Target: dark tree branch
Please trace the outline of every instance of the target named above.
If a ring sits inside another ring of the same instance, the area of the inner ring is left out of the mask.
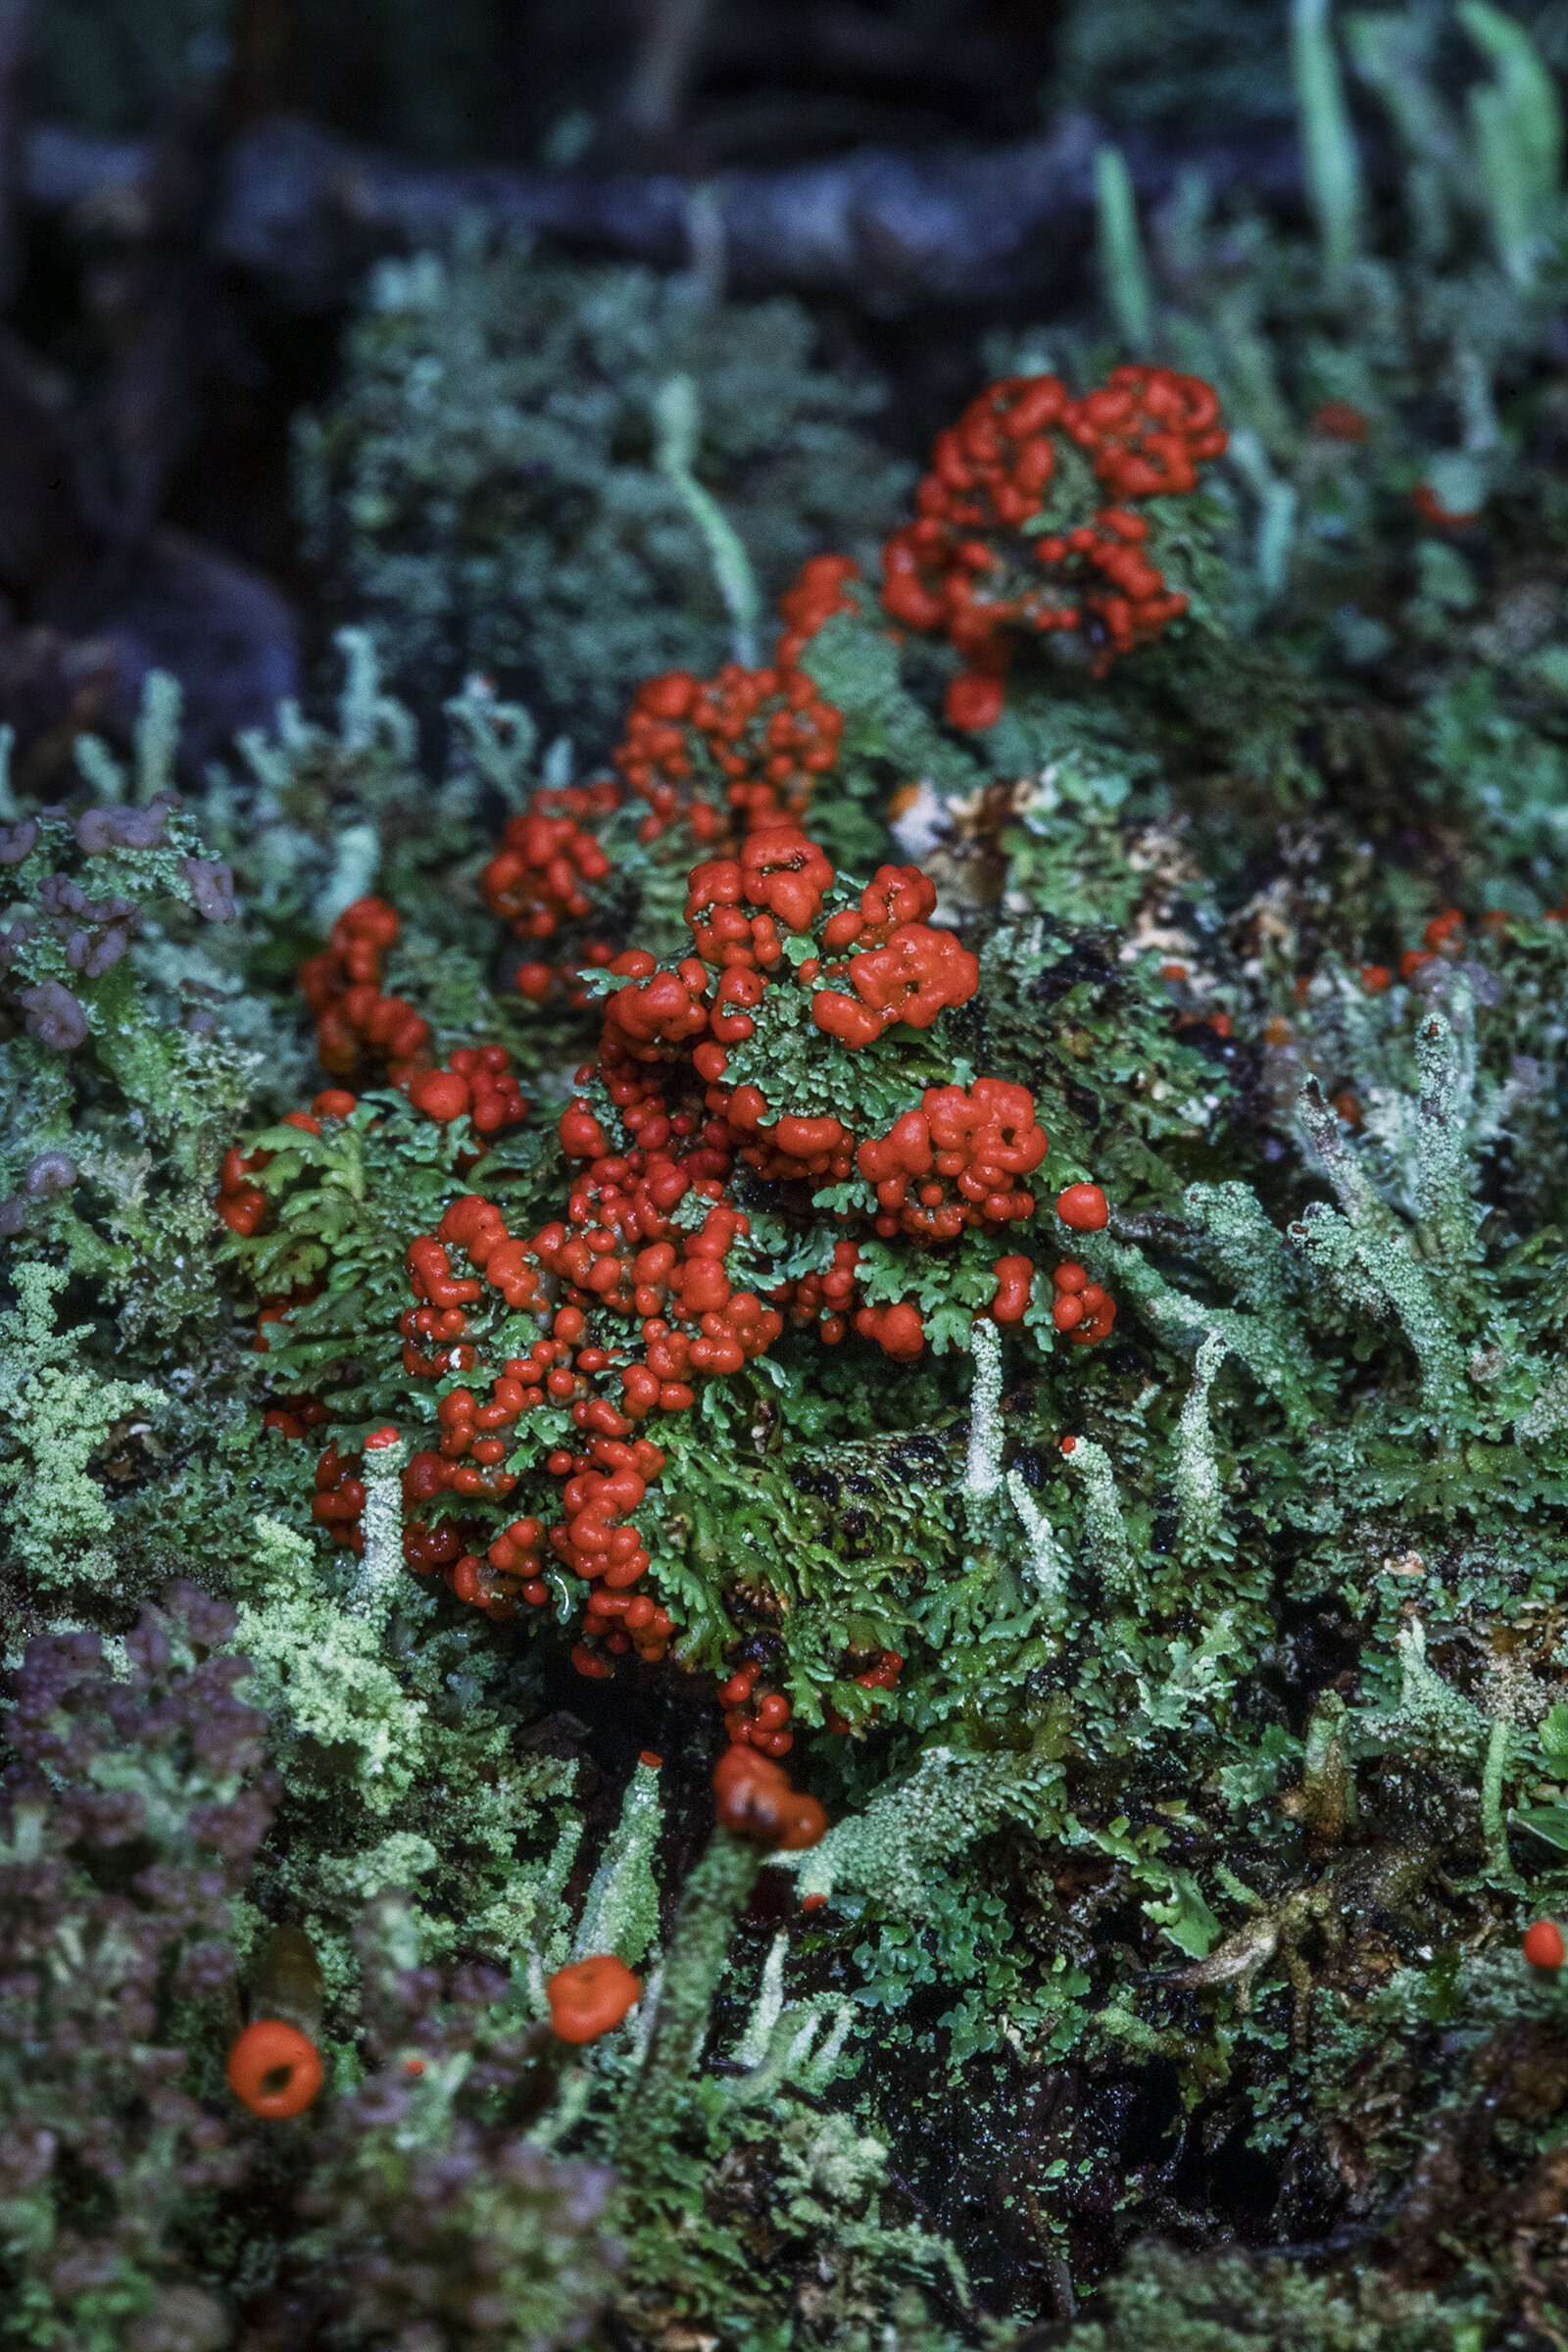
[[[851,298],[878,310],[1048,296],[1081,270],[1092,218],[1095,125],[1078,119],[1040,138],[985,150],[935,150],[906,154],[868,149],[791,169],[727,171],[710,181],[732,281],[741,290],[780,289]],[[373,254],[442,240],[466,215],[481,212],[514,232],[545,235],[570,248],[672,269],[688,262],[690,182],[668,173],[612,175],[508,167],[429,168],[356,146],[304,120],[275,119],[244,130],[227,151],[207,234],[209,254],[255,274],[287,299],[309,309],[340,303]],[[33,204],[105,216],[135,206],[145,170],[141,148],[43,126],[28,139],[25,186]],[[1264,136],[1181,148],[1129,142],[1129,165],[1141,196],[1162,198],[1184,168],[1202,167],[1218,193],[1242,189],[1271,202],[1299,196],[1295,143]]]
[[[1091,244],[1095,125],[1079,121],[1043,137],[985,150],[867,150],[782,170],[731,170],[700,184],[674,173],[431,167],[359,147],[302,119],[246,120],[244,106],[194,94],[186,112],[146,144],[107,141],[47,124],[24,136],[23,187],[32,207],[66,214],[96,242],[95,303],[108,353],[110,384],[88,439],[100,472],[90,516],[71,495],[81,439],[64,433],[0,349],[0,583],[23,633],[0,637],[0,715],[18,715],[39,771],[68,759],[71,736],[84,724],[124,723],[149,663],[172,665],[187,686],[193,755],[215,754],[238,725],[257,723],[298,679],[292,616],[266,583],[156,522],[171,469],[179,460],[206,393],[226,290],[238,274],[270,300],[314,310],[340,306],[376,254],[439,242],[475,212],[519,234],[541,234],[571,250],[682,269],[703,257],[742,291],[780,288],[849,299],[875,311],[1051,300],[1071,288]],[[1133,147],[1128,160],[1143,197],[1157,201],[1184,168],[1202,165],[1215,187],[1276,200],[1298,194],[1294,149],[1259,139],[1198,150]],[[281,0],[255,0],[264,31]]]

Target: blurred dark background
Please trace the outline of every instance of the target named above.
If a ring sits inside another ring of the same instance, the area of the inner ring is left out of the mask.
[[[291,418],[332,392],[349,307],[376,256],[443,244],[480,216],[562,253],[711,270],[732,292],[794,294],[808,305],[829,363],[866,366],[894,388],[876,428],[893,452],[913,459],[972,382],[984,329],[1053,318],[1084,301],[1090,279],[1093,147],[1107,134],[1123,145],[1140,198],[1157,203],[1196,160],[1213,186],[1299,219],[1285,0],[0,0],[0,711],[42,775],[84,724],[123,729],[149,664],[173,666],[186,684],[191,756],[207,757],[309,677],[326,632],[300,551],[287,472]],[[1549,63],[1568,63],[1565,0],[1519,0]]]
[[[38,97],[45,108],[122,135],[145,129],[171,92],[217,49],[231,48],[249,105],[302,109],[355,138],[396,146],[432,161],[540,160],[552,141],[587,145],[616,165],[655,153],[687,169],[816,155],[858,143],[1010,137],[1035,127],[1055,58],[1056,0],[53,0],[41,9],[33,50]]]

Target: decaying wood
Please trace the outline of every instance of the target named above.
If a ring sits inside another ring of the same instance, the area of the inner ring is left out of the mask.
[[[297,684],[296,629],[282,598],[244,568],[157,524],[169,476],[186,451],[214,378],[206,363],[229,294],[249,283],[269,301],[320,312],[343,304],[375,255],[438,243],[473,215],[576,252],[699,270],[742,293],[781,289],[850,301],[873,313],[1059,299],[1080,281],[1091,243],[1096,125],[1075,119],[1039,137],[984,149],[860,150],[789,168],[726,170],[698,182],[671,172],[428,166],[360,146],[296,116],[250,117],[231,91],[226,105],[201,96],[149,142],[114,141],[49,123],[16,132],[23,202],[71,220],[94,256],[87,286],[110,363],[96,411],[68,432],[34,396],[17,355],[0,354],[0,419],[11,424],[0,481],[15,476],[0,532],[0,590],[11,623],[0,627],[0,713],[20,722],[23,758],[45,768],[69,759],[71,737],[82,724],[123,724],[150,663],[172,663],[188,689],[187,746],[206,758]],[[1183,169],[1203,168],[1217,193],[1241,188],[1274,202],[1295,192],[1298,167],[1290,144],[1261,139],[1200,149],[1132,148],[1128,160],[1141,195],[1157,203]],[[650,18],[669,53],[665,112],[703,22],[694,0]]]
[[[943,148],[907,153],[868,149],[778,170],[727,170],[703,183],[703,200],[721,222],[730,282],[741,290],[782,289],[850,298],[876,310],[1048,296],[1081,273],[1091,224],[1096,125],[1080,117],[1040,137],[983,151]],[[226,152],[207,234],[211,255],[253,273],[304,308],[340,302],[373,254],[444,238],[464,218],[480,212],[514,232],[546,235],[570,248],[670,268],[686,264],[694,184],[669,173],[612,173],[489,166],[433,168],[354,145],[307,120],[274,118],[244,129]],[[32,204],[104,220],[132,220],[147,203],[147,157],[141,146],[41,125],[27,139],[24,186]],[[1148,143],[1128,147],[1128,162],[1141,196],[1157,203],[1183,170],[1203,169],[1218,192],[1246,190],[1272,202],[1295,197],[1299,175],[1292,142],[1263,137],[1176,150]]]

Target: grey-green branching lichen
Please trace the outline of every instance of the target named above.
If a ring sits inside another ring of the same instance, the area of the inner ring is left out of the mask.
[[[1070,318],[987,338],[996,376],[1060,374],[1032,513],[962,522],[942,574],[943,501],[993,463],[1016,386],[944,439],[885,612],[876,542],[904,514],[906,470],[868,439],[876,395],[813,358],[805,312],[490,244],[382,265],[351,328],[344,384],[298,432],[300,502],[345,615],[336,710],[284,709],[197,783],[179,762],[177,696],[156,676],[129,743],[83,741],[68,808],[8,783],[0,835],[0,1501],[12,1693],[0,1730],[0,2344],[41,2352],[957,2352],[1536,2350],[1568,2328],[1563,1977],[1520,1956],[1524,1927],[1568,1910],[1568,922],[1560,126],[1544,18],[1468,3],[1257,27],[1263,115],[1300,107],[1311,229],[1293,233],[1191,178],[1150,218],[1126,158],[1101,145],[1101,289]],[[1128,455],[1088,394],[1121,362],[1167,407],[1201,374],[1230,429],[1190,489],[1106,488]],[[1150,49],[1191,90],[1254,37],[1231,9],[1069,9],[1061,86]],[[308,2110],[271,2122],[230,2094],[226,2054],[253,2018],[306,2032],[325,2072]],[[712,1767],[736,1746],[763,1816],[827,1830],[772,1852],[715,1819]],[[1084,608],[1030,632],[974,606],[993,559]],[[587,2041],[554,2033],[551,1980],[603,1960],[623,2001]],[[1108,586],[1157,559],[1187,603],[1133,631]],[[1116,137],[1163,115],[1163,64],[1106,116]],[[1380,179],[1363,160],[1359,107],[1382,109]]]

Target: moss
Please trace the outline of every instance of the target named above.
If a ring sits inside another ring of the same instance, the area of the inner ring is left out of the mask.
[[[1567,1322],[1556,583],[1567,525],[1551,458],[1557,192],[1544,169],[1513,187],[1481,130],[1504,103],[1542,131],[1541,87],[1491,23],[1400,82],[1403,210],[1354,203],[1343,117],[1322,101],[1317,240],[1187,190],[1156,224],[1118,195],[1106,269],[1136,259],[1164,355],[1214,372],[1237,429],[1203,499],[1159,516],[1161,560],[1181,564],[1190,609],[1103,675],[1028,644],[1008,669],[1003,717],[982,731],[941,717],[953,648],[851,589],[801,662],[844,718],[806,823],[832,853],[768,982],[703,1064],[682,881],[701,854],[728,850],[726,775],[702,753],[713,838],[634,797],[590,803],[554,729],[612,742],[642,670],[716,663],[751,620],[737,542],[771,597],[797,557],[881,527],[858,389],[811,363],[800,314],[780,307],[698,313],[691,288],[488,250],[385,273],[356,327],[341,401],[308,435],[315,521],[394,661],[417,670],[418,718],[368,636],[344,637],[334,712],[284,710],[180,809],[162,801],[173,719],[154,689],[136,761],[86,754],[79,809],[18,811],[38,833],[7,867],[8,1563],[19,1613],[97,1628],[108,1730],[86,1764],[97,1788],[175,1800],[138,1761],[124,1692],[136,1605],[164,1577],[199,1575],[265,1720],[276,1818],[216,1931],[230,1987],[191,2020],[201,2112],[220,2119],[228,2004],[286,1999],[328,2064],[321,2106],[275,2136],[251,2132],[231,2183],[185,2180],[151,2142],[127,2198],[145,2241],[104,2326],[140,2318],[146,2280],[210,2296],[241,2342],[1479,2348],[1545,2341],[1564,2298],[1561,1984],[1518,1954],[1521,1929],[1568,1903]],[[373,981],[426,1022],[431,1064],[500,1047],[530,1107],[437,1119],[376,1051],[367,1014],[343,1118],[301,1111],[324,1077],[293,974],[372,890],[399,915]],[[885,862],[928,871],[973,982],[926,1024],[848,1045],[816,1024]],[[946,1234],[920,1229],[936,1159],[902,1195],[853,1149],[985,1080],[1029,1091],[1032,1200]],[[609,861],[587,911],[520,940],[489,912],[482,872],[503,823],[529,809],[592,825]],[[789,1741],[788,1768],[832,1824],[767,1868],[713,1838],[710,1766],[731,1736]],[[550,2034],[545,1978],[612,1952],[644,1980],[629,2017],[570,2051]],[[689,1357],[691,1405],[618,1403],[665,1324],[722,1352],[772,1311],[782,1327],[727,1373]],[[610,1265],[635,1154],[711,1152]],[[1115,286],[1056,325],[1054,356],[1089,381],[1130,316]],[[473,1193],[549,1281],[512,1302],[453,1204]],[[665,1616],[584,1612],[596,1528]],[[689,1271],[728,1208],[725,1279],[747,1306],[683,1315]],[[428,1328],[434,1246],[463,1296],[463,1330]],[[797,1160],[780,1117],[831,1120],[840,1143]],[[1108,1222],[1069,1225],[1052,1204],[1077,1184],[1102,1190]],[[561,1324],[555,1387],[506,1371]],[[661,474],[653,400],[685,375],[707,439],[667,400]],[[247,1207],[219,1224],[224,1155],[242,1152]],[[501,463],[549,444],[561,477],[505,477]],[[1108,1295],[1113,1329],[1081,1333],[1067,1300]],[[118,2262],[119,2239],[89,2201],[75,2229]],[[137,1919],[166,1900],[124,1855]]]
[[[626,682],[670,666],[710,672],[731,651],[731,621],[707,534],[667,466],[661,469],[658,405],[671,384],[696,385],[693,481],[738,538],[766,594],[777,594],[808,555],[825,546],[868,557],[906,486],[906,469],[875,448],[860,424],[884,398],[873,381],[851,382],[814,363],[809,318],[790,300],[712,311],[697,286],[629,270],[589,270],[472,241],[455,252],[379,266],[349,337],[345,382],[330,407],[299,428],[297,480],[308,544],[348,612],[370,621],[394,677],[428,692],[432,680],[453,690],[469,670],[486,671],[593,758],[609,748],[623,713]]]
[[[1283,2263],[1255,2263],[1235,2255],[1202,2260],[1153,2246],[1135,2255],[1125,2276],[1107,2294],[1111,2317],[1084,2322],[1056,2337],[1074,2352],[1121,2352],[1121,2348],[1157,2341],[1172,2352],[1233,2352],[1289,2341],[1316,2352],[1384,2352],[1387,2347],[1459,2347],[1476,2340],[1472,2317],[1463,2305],[1446,2310],[1432,2296],[1400,2292],[1374,2276],[1328,2280]]]

